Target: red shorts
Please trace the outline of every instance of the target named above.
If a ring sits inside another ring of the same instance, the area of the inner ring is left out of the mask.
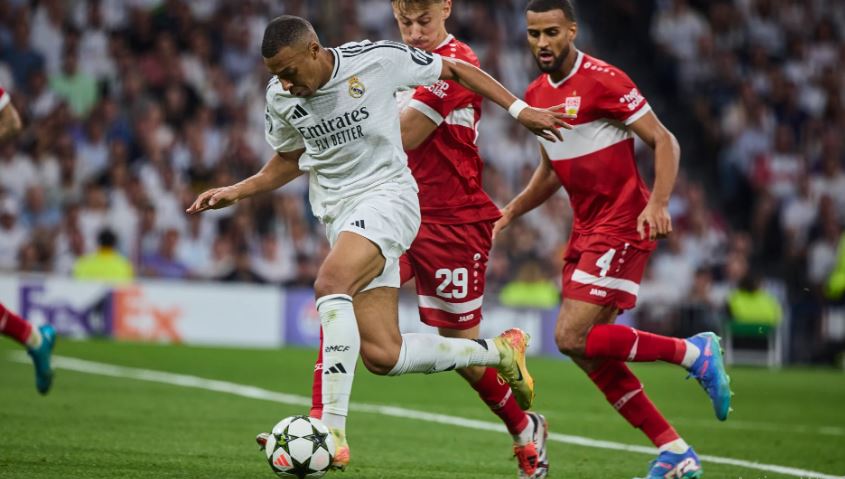
[[[415,277],[421,321],[430,326],[464,330],[478,325],[480,321],[487,263],[492,242],[493,220],[466,224],[444,224],[422,223],[417,236],[410,248],[400,259],[400,273],[402,284]]]
[[[635,247],[624,240],[599,234],[591,235],[581,235],[573,232],[564,256],[563,279],[563,297],[582,301],[598,305],[615,305],[620,311],[635,307],[640,283],[651,251]]]

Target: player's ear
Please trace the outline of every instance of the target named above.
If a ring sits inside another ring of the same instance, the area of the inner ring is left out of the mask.
[[[448,19],[450,17],[452,6],[452,1],[450,0],[443,0],[443,4],[442,6],[443,12],[443,16],[444,20]]]
[[[311,59],[316,59],[320,51],[321,47],[319,43],[315,41],[310,41],[308,44],[307,48],[309,55],[313,58]]]
[[[578,30],[576,22],[570,22],[570,25],[568,26],[567,33],[568,38],[569,42],[572,42],[576,39]]]

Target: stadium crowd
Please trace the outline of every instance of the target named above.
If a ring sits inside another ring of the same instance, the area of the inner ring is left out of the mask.
[[[283,12],[311,18],[327,45],[360,38],[399,39],[387,0],[246,0],[237,2],[168,0],[13,0],[0,3],[0,85],[7,89],[26,126],[22,135],[0,146],[0,270],[72,274],[81,257],[94,252],[107,229],[138,276],[262,282],[309,286],[328,247],[323,231],[309,213],[304,177],[274,193],[208,214],[189,217],[183,212],[200,190],[235,181],[258,170],[271,153],[264,139],[264,86],[268,78],[258,48],[266,21]],[[829,282],[842,256],[845,189],[842,134],[845,129],[845,78],[835,68],[845,57],[845,3],[824,1],[726,0],[688,4],[685,0],[658,1],[649,20],[661,91],[646,93],[684,102],[698,119],[719,176],[692,179],[682,171],[671,205],[676,230],[652,258],[641,292],[637,317],[657,329],[676,328],[686,317],[710,323],[740,283],[760,276],[793,316],[800,317],[811,341],[819,327]],[[546,285],[559,282],[561,259],[572,216],[563,192],[498,237],[488,270],[488,287],[494,293],[513,280]],[[451,32],[474,47],[483,66],[513,91],[522,92],[537,72],[525,43],[521,0],[488,2],[457,0],[449,26]],[[535,140],[500,110],[487,104],[480,126],[479,145],[486,163],[484,187],[497,204],[503,205],[526,184],[539,157]],[[594,26],[581,22],[578,47],[593,52]],[[651,159],[644,157],[640,163],[648,179]]]

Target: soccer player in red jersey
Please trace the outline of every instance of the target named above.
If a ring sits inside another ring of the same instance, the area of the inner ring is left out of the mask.
[[[0,302],[0,333],[14,340],[26,348],[35,365],[37,390],[42,394],[46,394],[52,385],[53,372],[50,365],[50,358],[55,339],[55,333],[51,325],[45,325],[39,328],[35,328],[27,321],[7,309],[4,305]],[[11,103],[10,95],[0,86],[0,141],[5,141],[19,132],[21,128],[21,121],[17,111]]]
[[[626,367],[626,362],[663,361],[681,365],[704,387],[720,420],[727,419],[731,395],[717,336],[712,333],[699,334],[685,340],[651,334],[625,326],[612,324],[620,311],[634,307],[646,261],[656,246],[656,239],[673,231],[667,207],[678,169],[680,149],[675,138],[658,119],[634,83],[623,71],[576,49],[573,43],[578,32],[571,0],[531,0],[526,9],[528,42],[542,74],[529,86],[524,99],[535,108],[563,104],[567,113],[574,116],[572,130],[563,131],[564,141],[556,144],[541,139],[541,161],[527,187],[501,211],[503,215],[494,228],[494,236],[514,219],[537,207],[564,185],[574,212],[573,231],[564,257],[562,302],[555,334],[560,351],[570,356],[588,375],[613,406],[629,423],[642,430],[661,452],[649,470],[648,479],[701,477],[702,471],[698,457],[660,413],[646,395],[637,377]],[[634,156],[634,133],[654,150],[656,179],[651,193],[639,175]]]
[[[482,188],[482,162],[475,142],[483,98],[454,81],[441,81],[432,85],[407,91],[398,99],[404,108],[401,118],[402,141],[408,156],[408,164],[418,185],[422,221],[416,239],[400,260],[400,275],[402,284],[415,278],[421,321],[436,328],[442,336],[478,339],[487,262],[492,241],[492,226],[500,216],[499,210]],[[547,433],[546,420],[541,414],[523,411],[516,402],[508,385],[499,378],[495,368],[475,366],[456,370],[477,392],[490,409],[505,423],[514,440],[514,452],[518,460],[520,477],[533,478],[545,477],[548,469],[545,441]],[[445,23],[451,12],[451,0],[392,0],[394,12],[404,42],[414,47],[479,66],[478,59],[470,47],[446,32]],[[311,416],[320,417],[322,413],[322,344],[314,373]]]

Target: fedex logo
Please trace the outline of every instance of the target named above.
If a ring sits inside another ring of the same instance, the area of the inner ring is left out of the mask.
[[[56,296],[52,287],[48,292],[48,286],[43,283],[22,284],[20,291],[20,312],[22,316],[32,320],[41,320],[54,326],[60,334],[80,337],[97,336],[107,336],[111,333],[112,301],[111,294],[107,289],[89,294],[89,298],[83,300],[71,301],[68,296]]]
[[[145,297],[141,288],[133,286],[116,290],[114,294],[115,311],[114,318],[114,334],[116,338],[135,340],[145,340],[180,343],[182,339],[177,324],[183,313],[180,307],[162,307],[151,302]]]
[[[627,103],[627,108],[632,111],[638,107],[645,99],[640,93],[637,88],[632,88],[628,93],[623,96],[619,98],[619,103]]]

